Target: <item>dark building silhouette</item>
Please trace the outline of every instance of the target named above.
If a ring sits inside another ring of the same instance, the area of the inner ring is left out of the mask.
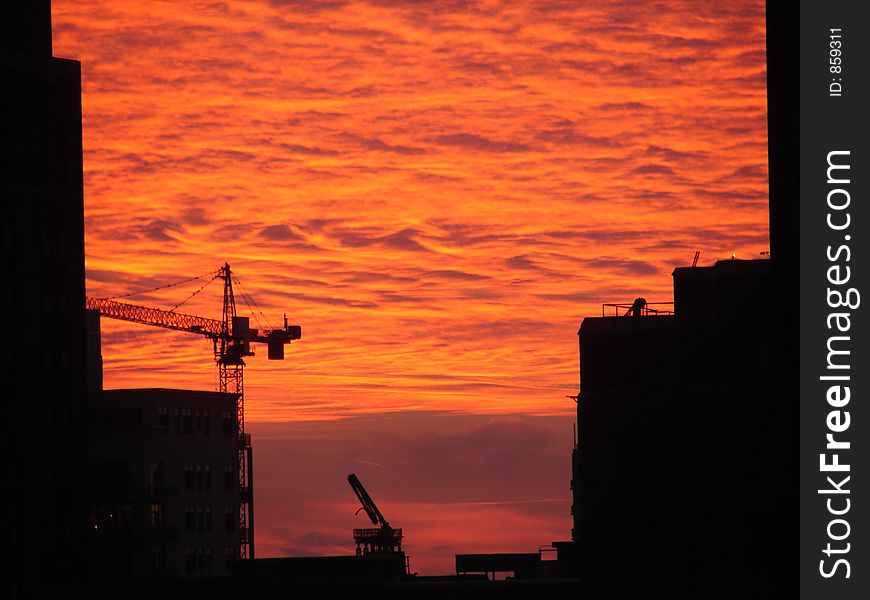
[[[770,416],[769,442],[770,460],[778,466],[777,475],[779,482],[775,501],[780,511],[767,520],[765,532],[768,539],[777,543],[777,552],[769,557],[769,569],[783,580],[793,582],[788,590],[797,592],[798,579],[796,573],[799,555],[799,456],[800,340],[799,336],[800,218],[799,174],[800,170],[799,7],[797,3],[767,1],[766,9],[769,187],[769,209],[772,283],[771,287],[772,377],[777,389],[771,400],[775,413]]]
[[[88,570],[92,582],[124,582],[228,575],[227,564],[237,559],[241,536],[238,520],[238,505],[241,495],[252,491],[238,489],[236,395],[213,392],[169,389],[128,389],[102,390],[99,312],[88,311],[89,388]]]
[[[708,597],[739,588],[744,595],[763,596],[795,590],[798,543],[798,373],[799,173],[798,7],[793,4],[767,2],[767,54],[771,260],[721,261],[711,267],[679,268],[674,271],[674,315],[631,310],[623,316],[586,318],[579,329],[581,390],[578,399],[578,444],[573,454],[574,530],[580,576],[585,585],[665,581],[672,595],[690,590]]]
[[[0,303],[5,322],[0,378],[3,382],[1,421],[5,479],[0,489],[0,560],[8,574],[3,586],[4,598],[43,597],[52,586],[68,589],[81,579],[86,522],[83,498],[85,454],[85,398],[84,245],[80,63],[52,57],[50,0],[3,1],[0,15],[0,199],[4,212],[0,234],[0,271],[4,280]]]
[[[710,267],[680,268],[674,271],[674,313],[585,318],[580,329],[581,389],[578,400],[578,447],[574,454],[574,538],[578,544],[581,575],[592,579],[628,570],[648,575],[669,574],[679,579],[715,577],[727,565],[741,573],[763,568],[768,547],[757,533],[767,517],[781,507],[770,504],[776,493],[778,464],[770,462],[770,422],[773,415],[770,280],[769,260],[729,260]]]

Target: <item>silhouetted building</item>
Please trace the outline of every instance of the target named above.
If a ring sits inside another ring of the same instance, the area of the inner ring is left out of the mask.
[[[606,579],[620,581],[646,573],[693,586],[707,595],[724,587],[743,586],[740,593],[769,594],[775,585],[782,595],[794,590],[798,548],[799,252],[799,135],[798,8],[796,4],[767,2],[767,75],[771,261],[723,261],[712,267],[674,270],[674,314],[584,319],[580,329],[581,390],[578,400],[579,443],[573,459],[574,531],[582,577],[587,581]]]
[[[163,389],[105,390],[89,410],[90,444],[90,517],[89,550],[93,572],[103,577],[125,579],[225,575],[227,561],[237,559],[240,540],[237,505],[239,500],[236,454],[235,396],[215,392]]]
[[[776,496],[778,464],[771,461],[769,426],[776,409],[771,397],[770,261],[764,260],[717,262],[714,267],[679,268],[674,271],[674,313],[585,318],[580,329],[580,392],[578,400],[578,447],[574,455],[574,538],[578,543],[581,577],[592,578],[622,572],[668,574],[682,581],[720,574],[728,567],[745,575],[763,568],[768,546],[757,534],[765,519],[780,508],[771,502]]]
[[[769,571],[775,575],[793,582],[785,589],[797,595],[800,520],[799,513],[799,414],[800,380],[799,373],[800,351],[799,307],[800,243],[800,123],[799,62],[800,52],[799,3],[767,1],[766,8],[769,186],[769,210],[772,282],[770,303],[774,307],[771,324],[773,357],[772,380],[776,382],[776,394],[771,400],[777,414],[769,424],[770,446],[776,453],[771,460],[777,465],[779,480],[777,499],[778,513],[765,523],[765,537],[771,541],[778,540],[782,550],[769,558]]]
[[[3,384],[1,420],[5,478],[0,488],[0,560],[9,574],[3,587],[5,597],[39,596],[55,585],[67,589],[80,580],[86,522],[83,489],[85,457],[85,400],[84,245],[80,63],[52,57],[50,1],[46,0],[9,1],[0,3],[0,197],[4,213],[0,230],[0,269],[3,279],[0,312],[4,317],[4,337],[0,373]]]
[[[100,369],[99,318],[95,311],[88,311],[91,396],[89,410],[89,528],[88,541],[89,567],[93,581],[220,576],[227,575],[227,562],[237,559],[242,533],[239,528],[238,505],[241,497],[253,490],[238,490],[236,395],[213,392],[165,389],[140,389],[96,390]]]

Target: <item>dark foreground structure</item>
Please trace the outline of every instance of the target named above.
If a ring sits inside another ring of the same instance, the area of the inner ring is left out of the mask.
[[[627,571],[650,580],[668,580],[704,592],[711,581],[720,579],[754,581],[767,575],[771,540],[766,533],[792,499],[782,485],[781,434],[775,427],[781,408],[772,376],[771,265],[769,260],[729,260],[711,266],[674,270],[674,314],[633,311],[624,316],[585,318],[580,329],[581,390],[578,400],[578,446],[574,455],[574,539],[578,542],[581,579],[588,581],[616,581]]]
[[[88,597],[165,598],[514,598],[625,597],[625,586],[668,597],[785,597],[795,589],[798,540],[797,454],[798,154],[797,4],[768,3],[768,74],[771,260],[732,262],[675,271],[675,315],[589,319],[581,329],[582,388],[579,400],[580,445],[575,455],[574,543],[559,543],[560,567],[543,566],[539,554],[458,556],[458,576],[408,578],[403,560],[375,555],[229,562],[228,577],[214,571],[226,541],[208,542],[208,512],[187,501],[182,522],[175,490],[189,486],[185,466],[191,464],[195,489],[206,459],[168,468],[169,460],[125,459],[121,447],[101,455],[118,429],[138,421],[137,405],[143,408],[141,424],[155,436],[184,435],[188,408],[195,428],[194,397],[169,398],[156,390],[130,392],[109,402],[117,410],[94,414],[94,463],[127,462],[131,484],[142,485],[135,543],[156,573],[168,570],[170,550],[160,551],[165,539],[181,541],[191,578],[153,578],[119,584],[102,576],[111,566],[87,549],[88,527],[104,528],[103,500],[117,500],[118,489],[96,487],[125,477],[103,464],[105,477],[88,477],[83,216],[80,64],[52,57],[50,0],[3,2],[0,17],[0,193],[5,213],[0,232],[0,259],[5,285],[0,302],[8,333],[0,366],[5,392],[0,417],[7,472],[0,494],[0,560],[11,574],[2,587],[3,598],[42,598],[86,592]],[[206,490],[197,490],[200,507],[211,503],[212,529],[219,528],[222,498],[210,500]],[[515,573],[512,581],[489,582],[482,573],[500,568]],[[178,421],[161,421],[177,400]],[[219,430],[211,404],[207,407],[211,432]],[[187,544],[188,503],[195,515]],[[208,575],[207,544],[212,544],[212,574]],[[84,485],[92,482],[90,512]],[[211,486],[222,481],[211,468]],[[135,394],[152,395],[147,404]],[[162,430],[180,426],[181,434]],[[105,540],[107,549],[120,540]],[[187,546],[196,560],[188,562]]]
[[[798,10],[797,4],[767,2],[767,22],[770,260],[717,262],[713,267],[675,269],[673,316],[632,310],[629,316],[584,319],[580,331],[581,389],[578,398],[578,446],[574,452],[574,531],[581,579],[585,590],[601,585],[604,589],[633,581],[638,585],[660,584],[672,595],[771,597],[796,596],[798,537],[798,327],[799,171]]]
[[[114,588],[133,582],[228,576],[228,565],[237,561],[241,538],[238,519],[238,504],[253,493],[253,478],[249,478],[250,487],[240,490],[237,469],[238,426],[235,394],[173,389],[103,389],[99,311],[87,311],[88,355],[88,470],[87,493],[88,510],[87,563],[89,580]]]
[[[91,579],[121,581],[163,578],[226,576],[228,563],[237,559],[240,540],[237,511],[240,496],[236,466],[235,396],[216,392],[167,389],[122,389],[104,391],[92,399],[89,411],[89,522],[88,551]]]
[[[50,0],[2,3],[0,10],[0,196],[3,214],[0,232],[0,271],[3,279],[0,312],[4,317],[4,338],[0,374],[3,384],[0,424],[5,477],[0,489],[0,560],[8,574],[0,593],[4,598],[41,597],[53,590],[76,584],[82,580],[86,518],[84,506],[85,404],[84,244],[80,62],[52,57]]]

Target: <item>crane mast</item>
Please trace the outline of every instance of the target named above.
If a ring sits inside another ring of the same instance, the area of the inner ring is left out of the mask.
[[[301,326],[288,324],[285,316],[283,329],[250,329],[249,318],[237,316],[230,265],[226,262],[213,277],[224,280],[222,316],[219,320],[130,304],[109,299],[86,298],[86,308],[99,311],[101,316],[142,324],[203,335],[213,341],[214,354],[219,374],[219,392],[235,395],[237,403],[236,415],[238,436],[237,443],[237,470],[239,490],[238,520],[240,535],[239,559],[254,558],[254,520],[252,482],[252,459],[251,436],[245,432],[244,401],[244,357],[255,355],[250,346],[251,342],[265,343],[268,347],[268,359],[273,360],[284,360],[284,345],[301,338]]]

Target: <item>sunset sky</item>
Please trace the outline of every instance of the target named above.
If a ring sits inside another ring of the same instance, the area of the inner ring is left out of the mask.
[[[273,326],[286,314],[304,330],[283,363],[252,357],[246,376],[247,417],[256,452],[258,556],[352,553],[351,527],[365,525],[344,476],[355,470],[393,524],[404,528],[415,571],[450,572],[455,552],[526,551],[570,535],[570,450],[578,379],[577,330],[583,317],[601,315],[601,302],[672,301],[670,272],[701,251],[700,265],[724,258],[755,258],[768,249],[763,2],[641,2],[287,1],[280,0],[208,1],[53,0],[54,54],[82,61],[87,285],[90,297],[115,296],[212,272],[227,260]],[[196,336],[103,320],[105,387],[177,387],[215,389],[211,344]],[[201,280],[130,300],[169,309],[200,287]],[[220,317],[220,283],[214,283],[182,307],[185,312]]]

